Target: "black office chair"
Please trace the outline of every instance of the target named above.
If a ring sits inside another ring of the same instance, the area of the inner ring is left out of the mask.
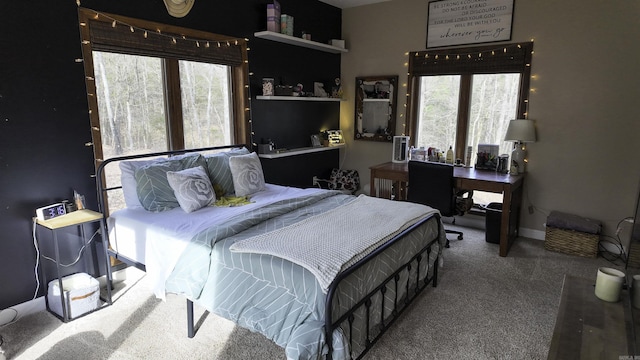
[[[464,214],[463,207],[459,206],[459,202],[467,199],[471,200],[472,192],[457,192],[454,185],[454,166],[447,164],[418,161],[409,161],[408,167],[409,172],[407,200],[411,202],[427,205],[440,211],[441,215],[445,217],[451,217]],[[463,240],[463,233],[459,231],[449,230],[445,229],[446,233],[458,234],[458,240]],[[468,193],[467,198],[461,198],[465,193]],[[449,247],[448,239],[445,247]],[[452,222],[455,224],[455,217]]]

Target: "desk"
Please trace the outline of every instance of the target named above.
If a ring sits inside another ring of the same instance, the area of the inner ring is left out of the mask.
[[[461,190],[474,190],[491,192],[503,194],[499,255],[505,257],[510,247],[517,236],[519,221],[524,175],[512,175],[499,173],[488,170],[477,170],[473,168],[454,167],[455,187]],[[370,167],[371,174],[370,189],[371,196],[384,197],[402,200],[406,198],[406,185],[408,181],[408,163],[398,163],[388,162]]]

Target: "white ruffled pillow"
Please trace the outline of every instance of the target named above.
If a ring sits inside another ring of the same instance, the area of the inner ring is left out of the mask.
[[[234,156],[229,158],[229,164],[231,172],[236,196],[246,196],[265,189],[266,189],[263,171],[258,155],[254,152],[250,153],[251,154]]]
[[[203,166],[199,166],[175,172],[171,171],[166,172],[168,182],[171,187],[180,206],[185,212],[190,213],[207,206],[211,204],[216,200],[214,191],[207,173]]]

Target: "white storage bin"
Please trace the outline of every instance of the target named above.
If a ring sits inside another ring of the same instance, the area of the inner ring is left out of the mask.
[[[98,280],[85,273],[77,273],[62,278],[62,284],[64,292],[64,300],[68,318],[71,319],[78,317],[97,308],[100,302],[100,297],[99,284]],[[62,305],[60,298],[61,293],[58,278],[49,282],[48,287],[48,298],[49,308],[61,317],[63,316]]]

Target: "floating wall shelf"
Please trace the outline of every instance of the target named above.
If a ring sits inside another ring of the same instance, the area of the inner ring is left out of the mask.
[[[319,97],[296,96],[256,96],[256,100],[274,100],[297,101],[343,101],[339,98]]]
[[[279,42],[297,46],[309,48],[326,52],[333,53],[345,53],[349,51],[343,48],[337,47],[330,45],[291,36],[275,32],[269,31],[263,31],[254,33],[255,37]]]
[[[338,145],[315,147],[298,148],[296,149],[282,150],[271,153],[261,154],[257,155],[261,158],[273,159],[298,155],[319,152],[339,149],[345,146],[343,143]]]

